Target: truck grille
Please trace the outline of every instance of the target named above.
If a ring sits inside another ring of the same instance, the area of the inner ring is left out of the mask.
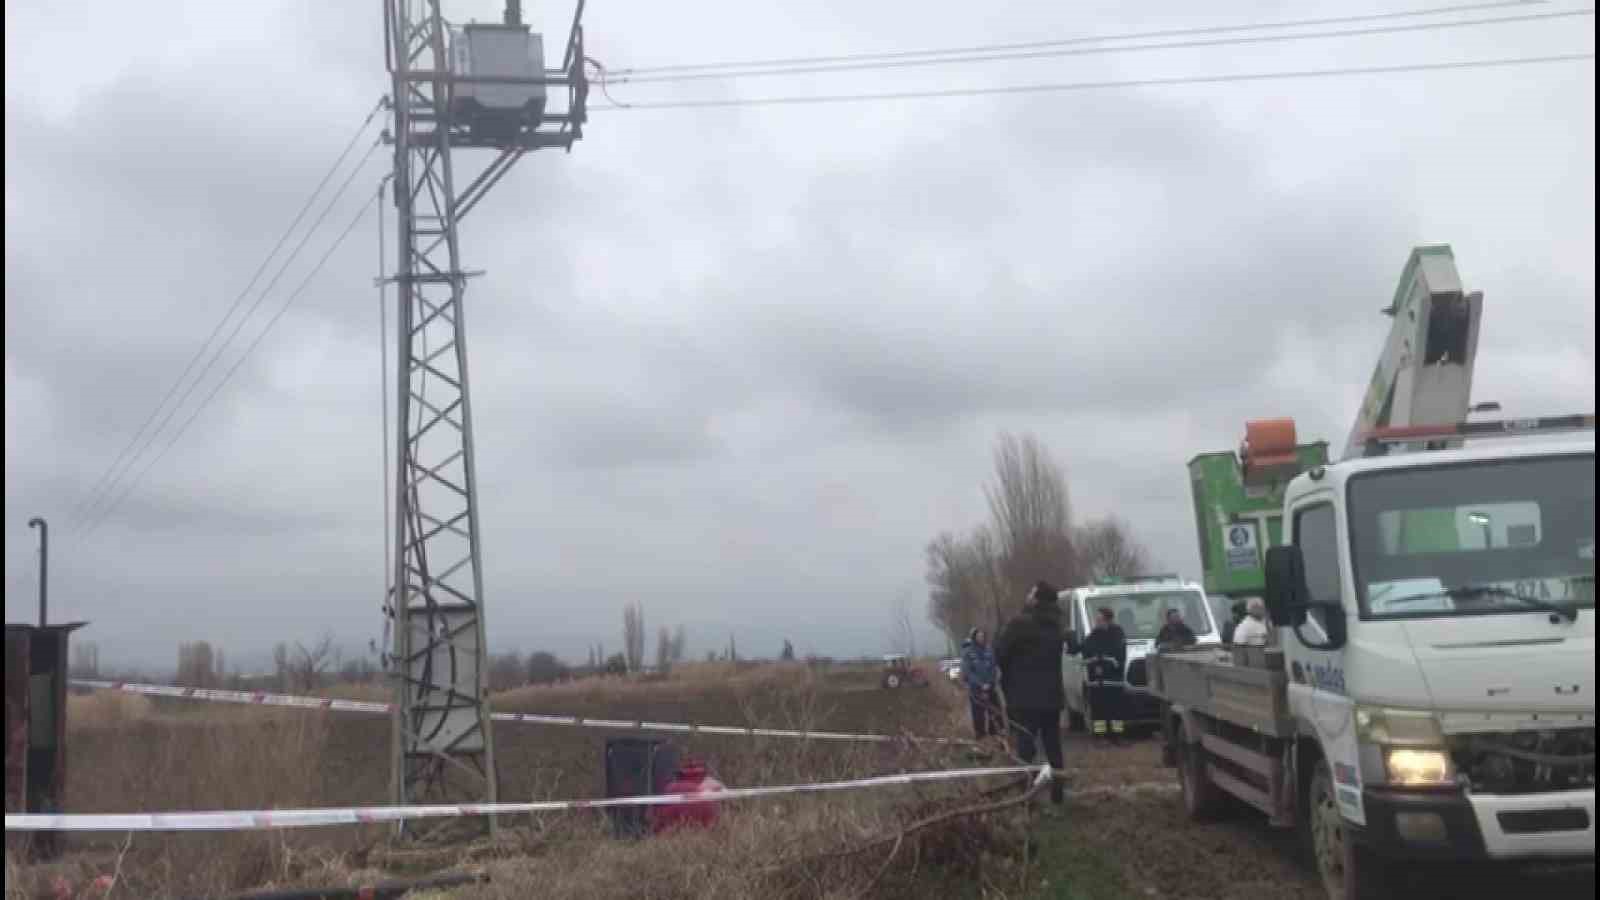
[[[1589,817],[1586,810],[1580,808],[1500,812],[1497,817],[1502,829],[1508,834],[1535,834],[1574,831],[1586,831],[1589,826]]]
[[[1595,728],[1457,736],[1452,743],[1452,755],[1458,770],[1473,790],[1486,793],[1517,794],[1595,788]]]

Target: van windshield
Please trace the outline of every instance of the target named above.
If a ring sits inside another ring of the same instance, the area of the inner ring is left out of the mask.
[[[1594,608],[1595,482],[1594,455],[1501,460],[1425,468],[1374,472],[1353,478],[1349,487],[1350,528],[1354,571],[1363,618],[1410,618]]]
[[[1154,640],[1162,627],[1168,610],[1177,609],[1182,615],[1185,623],[1199,636],[1212,632],[1203,595],[1196,590],[1166,592],[1146,592],[1122,595],[1097,594],[1088,598],[1089,612],[1092,619],[1097,609],[1103,607],[1111,609],[1116,623],[1122,627],[1127,638],[1133,640]]]

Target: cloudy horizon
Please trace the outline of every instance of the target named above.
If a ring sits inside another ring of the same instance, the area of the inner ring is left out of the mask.
[[[1414,244],[1451,243],[1466,286],[1487,296],[1474,393],[1517,416],[1594,410],[1594,68],[1591,60],[1498,68],[799,107],[596,111],[574,151],[530,154],[462,226],[465,268],[487,270],[467,290],[489,645],[495,650],[548,650],[578,662],[594,642],[620,650],[622,604],[642,601],[649,629],[684,624],[694,657],[736,638],[742,653],[773,656],[786,638],[800,651],[849,657],[886,651],[894,604],[925,605],[923,546],[938,533],[980,523],[993,439],[1000,430],[1037,435],[1066,467],[1077,521],[1117,514],[1165,567],[1199,579],[1185,464],[1193,454],[1237,446],[1246,418],[1293,415],[1304,439],[1341,445],[1390,324],[1381,314]],[[388,89],[376,6],[282,1],[243,5],[171,0],[149,8],[10,2],[6,10],[6,620],[34,620],[35,514],[52,520],[51,617],[88,620],[106,666],[170,667],[179,641],[210,639],[243,667],[265,660],[273,643],[333,634],[352,651],[379,634],[384,542],[376,220],[370,213],[211,405],[92,534],[73,535],[70,514],[163,395],[373,103]],[[1318,8],[1287,2],[1044,5],[924,3],[617,3],[589,4],[587,49],[609,67],[981,44],[1312,17]],[[1592,16],[1360,37],[731,82],[613,86],[612,95],[635,102],[1173,77],[1593,53]],[[239,339],[246,344],[377,185],[388,155],[380,150]],[[553,56],[572,5],[525,4]],[[1426,7],[1421,0],[1366,0],[1349,14]],[[458,18],[496,19],[499,3],[459,1]],[[487,157],[463,151],[455,165],[470,178]]]

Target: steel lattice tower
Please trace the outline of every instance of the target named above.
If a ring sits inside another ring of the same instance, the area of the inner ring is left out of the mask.
[[[521,24],[520,2],[508,2],[504,24],[451,27],[436,0],[385,0],[386,60],[392,77],[393,190],[398,219],[397,270],[381,276],[397,285],[397,434],[393,536],[393,580],[385,604],[393,635],[388,667],[397,687],[392,739],[391,799],[398,804],[497,800],[497,783],[488,700],[483,577],[464,315],[467,273],[461,265],[458,225],[491,187],[528,151],[548,147],[570,148],[581,136],[587,98],[579,1],[560,69],[544,69],[541,39]],[[456,190],[453,149],[493,149],[493,159],[463,190]],[[566,109],[547,111],[546,93],[565,93]]]

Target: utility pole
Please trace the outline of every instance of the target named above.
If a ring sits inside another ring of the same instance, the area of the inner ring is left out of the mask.
[[[466,281],[474,273],[461,268],[459,223],[522,156],[538,148],[570,148],[582,135],[587,99],[579,0],[559,68],[545,69],[542,38],[521,22],[521,2],[508,0],[503,23],[453,26],[444,18],[440,0],[384,0],[386,61],[392,80],[393,195],[397,211],[397,270],[380,277],[397,285],[396,455],[392,585],[384,603],[394,631],[388,671],[396,687],[392,732],[391,795],[397,805],[498,800],[488,698],[483,576],[464,314]],[[457,189],[453,153],[468,149],[493,151],[491,160],[465,188]],[[546,109],[551,98],[565,94],[564,109]]]
[[[39,556],[39,627],[44,628],[48,623],[48,522],[39,516],[29,519],[29,527],[38,529],[40,533]]]

